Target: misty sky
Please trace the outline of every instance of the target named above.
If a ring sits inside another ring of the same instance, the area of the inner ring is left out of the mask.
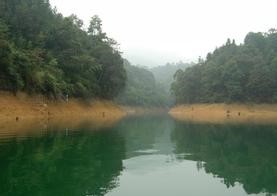
[[[181,60],[185,62],[195,60],[200,56],[205,57],[207,53],[214,50],[216,46],[219,46],[226,42],[227,38],[235,39],[237,43],[242,43],[245,36],[249,31],[267,31],[268,29],[277,27],[277,0],[180,0],[77,0],[50,0],[52,6],[56,6],[59,12],[67,16],[73,13],[83,20],[87,25],[91,16],[98,14],[103,22],[103,30],[107,33],[109,37],[113,38],[119,42],[123,56],[129,60],[132,64],[139,64],[145,66],[155,66],[167,63]]]

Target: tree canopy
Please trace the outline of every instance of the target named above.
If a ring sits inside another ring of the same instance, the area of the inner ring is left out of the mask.
[[[57,98],[66,94],[76,97],[97,97],[109,99],[113,98],[125,87],[126,74],[123,65],[123,59],[115,41],[111,39],[103,32],[101,19],[97,16],[93,16],[87,30],[83,25],[83,21],[78,19],[76,15],[65,17],[60,14],[54,9],[52,9],[48,0],[0,0],[0,90],[6,90],[15,92],[20,91],[25,91],[29,93],[38,93]]]
[[[172,85],[172,90],[176,97],[178,103],[202,103],[229,102],[244,102],[267,103],[277,102],[277,32],[274,28],[265,33],[255,33],[251,32],[246,36],[243,44],[237,45],[234,40],[232,42],[229,38],[226,43],[212,53],[208,54],[205,60],[200,59],[198,63],[184,71],[180,70],[177,71],[174,76],[174,81]]]

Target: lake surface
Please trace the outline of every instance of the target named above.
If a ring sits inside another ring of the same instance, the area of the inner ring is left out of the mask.
[[[204,195],[217,196],[275,195],[277,191],[277,125],[267,125],[227,124],[223,125],[207,124],[197,124],[189,122],[178,122],[166,115],[162,116],[129,117],[110,128],[95,128],[91,125],[85,123],[76,128],[72,129],[50,126],[41,130],[31,130],[26,134],[10,134],[4,130],[0,130],[0,195],[25,196],[60,196],[64,195],[73,196],[179,196],[187,195],[192,196]]]

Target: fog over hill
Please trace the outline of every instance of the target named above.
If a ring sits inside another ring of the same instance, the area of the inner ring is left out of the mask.
[[[184,70],[188,67],[192,66],[194,64],[192,63],[185,63],[181,61],[180,62],[174,63],[168,63],[165,65],[158,66],[156,67],[150,68],[150,71],[153,73],[156,80],[168,93],[170,90],[171,83],[172,83],[174,79],[174,75],[178,69]]]

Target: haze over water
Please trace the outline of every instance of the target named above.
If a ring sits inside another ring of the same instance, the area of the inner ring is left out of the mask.
[[[189,122],[178,122],[167,116],[156,116],[129,117],[110,128],[96,128],[86,123],[72,130],[65,127],[51,126],[44,130],[33,130],[24,135],[10,134],[3,129],[1,133],[0,148],[1,169],[0,178],[0,195],[50,195],[54,196],[63,195],[125,196],[148,195],[218,195],[222,196],[229,195],[268,195],[277,193],[277,161],[276,157],[277,149],[276,141],[277,137],[277,125],[218,124],[200,124]]]

